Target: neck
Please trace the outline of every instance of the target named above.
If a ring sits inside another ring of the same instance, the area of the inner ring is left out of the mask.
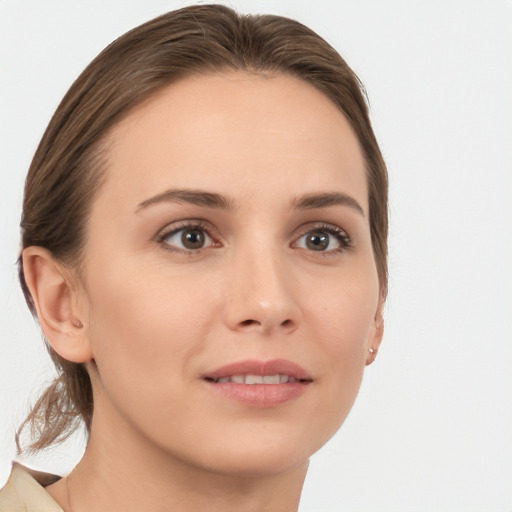
[[[296,512],[307,469],[307,462],[283,472],[268,474],[221,473],[213,469],[198,467],[164,452],[147,441],[124,428],[108,428],[102,421],[101,428],[94,420],[90,438],[84,457],[68,477],[47,488],[48,492],[66,512],[104,512],[112,510],[158,512],[173,510],[184,512],[202,510],[215,512],[235,510],[239,512]]]

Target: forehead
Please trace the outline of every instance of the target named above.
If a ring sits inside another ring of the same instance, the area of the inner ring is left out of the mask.
[[[366,211],[367,199],[364,160],[356,137],[348,121],[330,99],[308,83],[288,75],[263,76],[244,72],[193,76],[168,86],[140,105],[116,126],[110,135],[107,169],[109,179],[100,196],[115,195],[118,202],[122,196],[132,205],[168,188],[199,188],[227,194],[250,194],[258,189],[280,189],[292,196],[328,187],[339,187],[357,196]]]

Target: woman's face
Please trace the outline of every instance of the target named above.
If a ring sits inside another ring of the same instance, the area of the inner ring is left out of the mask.
[[[86,335],[96,362],[88,364],[95,395],[95,423],[121,439],[132,438],[182,462],[222,472],[279,472],[300,465],[334,434],[348,414],[360,385],[369,347],[377,347],[381,336],[379,286],[370,238],[366,179],[362,152],[348,122],[331,101],[307,83],[289,76],[264,77],[242,72],[191,77],[170,86],[134,110],[110,134],[106,182],[96,197],[88,224],[89,237],[83,266],[81,306]]]

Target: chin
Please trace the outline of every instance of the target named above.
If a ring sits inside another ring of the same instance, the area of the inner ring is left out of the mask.
[[[187,458],[188,463],[218,474],[231,475],[250,478],[283,474],[307,465],[311,456],[323,446],[335,433],[339,429],[339,424],[333,425],[328,429],[322,429],[320,425],[306,425],[301,428],[296,425],[279,425],[268,423],[240,429],[237,433],[235,428],[224,435],[210,435],[195,445],[196,460],[189,456],[194,454],[189,450],[182,455]]]
[[[234,454],[223,454],[205,466],[217,474],[232,475],[244,478],[251,478],[284,474],[308,464],[309,456],[300,447],[296,447],[287,451],[254,447]]]

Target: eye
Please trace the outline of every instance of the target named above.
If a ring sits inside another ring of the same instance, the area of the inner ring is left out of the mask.
[[[212,238],[204,226],[196,224],[188,224],[167,231],[160,235],[158,241],[165,246],[166,249],[179,252],[188,252],[195,251],[216,245]]]
[[[311,251],[331,253],[334,252],[339,252],[349,248],[351,244],[350,238],[345,231],[338,227],[332,226],[321,226],[309,230],[297,239],[293,246]]]

